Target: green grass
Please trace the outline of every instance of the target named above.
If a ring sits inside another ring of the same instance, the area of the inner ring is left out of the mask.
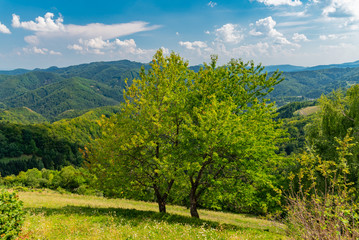
[[[201,219],[194,219],[189,216],[189,210],[183,207],[175,206],[168,206],[166,214],[157,213],[157,205],[153,203],[119,199],[108,199],[99,197],[62,194],[48,191],[42,192],[20,192],[19,197],[24,203],[27,215],[20,239],[286,239],[283,225],[251,216],[203,210],[199,211]]]

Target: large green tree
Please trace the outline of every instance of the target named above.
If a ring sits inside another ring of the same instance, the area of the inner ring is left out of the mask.
[[[211,64],[205,66],[196,73],[188,69],[188,64],[174,53],[164,58],[162,51],[158,51],[155,56],[148,71],[141,70],[139,79],[133,81],[124,94],[126,101],[120,114],[109,119],[103,119],[103,137],[85,151],[89,166],[99,179],[103,187],[107,188],[115,183],[121,193],[128,196],[134,190],[152,189],[158,203],[160,212],[166,212],[165,206],[172,188],[177,185],[177,191],[184,195],[188,194],[192,217],[199,217],[197,209],[201,196],[215,186],[219,194],[225,194],[220,190],[229,185],[234,186],[239,183],[251,184],[242,179],[244,175],[259,175],[267,170],[274,158],[275,145],[281,131],[276,131],[277,123],[273,121],[274,113],[273,105],[267,103],[263,97],[273,90],[273,86],[281,82],[280,75],[276,72],[270,76],[262,72],[264,67],[233,60],[228,64],[217,68],[217,57],[213,56]]]

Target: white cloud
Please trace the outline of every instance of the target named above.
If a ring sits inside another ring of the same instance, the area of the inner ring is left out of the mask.
[[[44,48],[40,49],[42,48],[33,47],[32,50],[34,53],[39,54],[46,54],[48,51],[48,49]]]
[[[60,52],[55,52],[57,51],[50,50],[49,53],[51,55],[62,55],[62,53]]]
[[[283,35],[274,28],[276,25],[276,21],[273,20],[271,16],[268,17],[263,19],[258,20],[255,24],[256,28],[251,30],[250,33],[251,35],[256,36],[263,36],[261,35],[272,37],[282,37]]]
[[[11,31],[5,26],[7,25],[5,25],[0,22],[0,33],[11,34]]]
[[[77,51],[82,51],[83,49],[83,47],[77,44],[72,44],[74,45],[69,45],[68,48],[69,49]]]
[[[220,28],[215,30],[215,33],[218,38],[218,40],[228,43],[238,43],[242,40],[243,36],[241,34],[239,30],[237,30],[238,25],[229,23],[224,25]]]
[[[122,40],[116,39],[115,41],[116,45],[124,47],[136,47],[136,43],[135,43],[134,39],[130,39],[121,41]]]
[[[150,59],[156,51],[155,49],[146,49],[138,48],[134,39],[125,39],[127,40],[114,39],[113,41],[107,40],[103,40],[102,37],[95,37],[97,38],[87,39],[88,40],[79,39],[77,43],[68,45],[67,48],[75,51],[82,54],[86,54],[89,53],[97,55],[102,55],[106,54],[111,55],[116,54],[117,58],[121,57],[129,59],[131,56],[137,60],[142,59],[146,61]],[[165,54],[170,51],[166,48],[162,48]]]
[[[299,0],[257,0],[257,2],[263,3],[268,6],[272,5],[275,6],[283,5],[296,6],[302,5],[302,2]]]
[[[207,5],[212,8],[216,6],[218,4],[216,2],[210,1]]]
[[[329,5],[323,9],[322,14],[327,17],[350,17],[354,19],[352,20],[359,20],[359,1],[357,0],[331,0],[331,1],[330,5]]]
[[[204,42],[200,41],[196,41],[192,42],[186,41],[187,42],[180,41],[179,44],[180,46],[184,46],[186,48],[190,50],[193,50],[197,48],[206,48],[207,46],[208,45]]]
[[[21,22],[20,20],[20,16],[16,15],[17,14],[12,14],[12,26],[16,28],[22,28],[33,31],[40,32],[52,32],[63,31],[65,30],[65,26],[63,24],[63,19],[61,16],[55,20],[53,19],[54,15],[53,13],[47,12],[44,17],[38,17],[33,21]]]
[[[109,40],[104,41],[100,35],[100,37],[92,38],[94,39],[84,40],[81,39],[78,41],[88,48],[97,49],[101,49],[106,48],[112,46],[112,45]]]
[[[33,35],[29,35],[31,36],[26,36],[24,39],[26,42],[32,45],[37,45],[39,44],[39,40],[37,36]]]
[[[139,21],[135,22],[114,24],[110,25],[106,25],[101,23],[92,23],[87,25],[83,25],[63,24],[64,20],[61,16],[54,20],[54,13],[46,13],[44,17],[38,17],[33,21],[27,21],[21,22],[19,16],[13,13],[12,26],[16,28],[21,28],[35,32],[35,35],[39,38],[75,38],[92,39],[101,36],[103,40],[107,40],[140,32],[153,30],[159,28],[159,26],[148,26],[148,23]]]
[[[206,48],[207,46],[208,45],[204,42],[200,41],[189,42],[189,41],[184,42],[181,41],[180,40],[179,45],[183,46],[188,49],[193,50],[196,48]]]
[[[334,34],[330,34],[326,35],[320,35],[319,38],[321,40],[332,40],[341,39],[345,39],[346,37],[346,35]]]
[[[287,12],[279,13],[278,16],[289,17],[307,17],[308,15],[306,11],[302,11],[298,12]]]
[[[304,34],[294,33],[292,39],[294,39],[292,40],[296,42],[305,41],[309,41],[308,39]]]
[[[23,52],[27,54],[32,54],[49,55],[62,55],[62,53],[47,49],[48,48],[39,48],[35,46],[33,47],[27,48],[23,48]],[[20,52],[19,55],[21,55]]]

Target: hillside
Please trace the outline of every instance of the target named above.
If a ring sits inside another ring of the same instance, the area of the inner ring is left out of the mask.
[[[4,99],[3,101],[7,106],[12,108],[25,106],[39,113],[48,119],[50,119],[70,109],[79,110],[89,109],[101,106],[115,105],[122,101],[122,91],[117,87],[112,88],[107,85],[91,80],[75,77],[73,78],[67,79],[43,86],[33,90],[29,90],[23,93],[10,97]]]
[[[0,108],[0,121],[6,121],[14,123],[29,124],[33,124],[46,122],[48,120],[40,114],[35,112],[32,110],[26,107],[19,107],[17,108],[12,108],[8,110],[1,110]]]
[[[127,60],[119,60],[121,61],[103,62],[95,62],[87,64],[76,65],[63,68],[52,67],[41,71],[55,73],[65,78],[80,77],[95,80],[99,82],[104,83],[110,86],[117,86],[124,87],[124,80],[127,79],[131,80],[138,77],[140,68],[143,66],[147,69],[149,68],[149,65],[144,63],[134,62]]]
[[[287,239],[283,224],[257,218],[252,216],[214,211],[200,210],[204,220],[190,218],[188,208],[177,206],[168,206],[168,214],[157,213],[157,206],[153,203],[120,199],[107,199],[102,197],[62,194],[46,191],[40,192],[20,192],[19,197],[24,202],[25,210],[32,214],[27,215],[20,238],[39,239],[262,239]]]
[[[331,68],[327,69],[309,71],[291,72],[286,72],[281,75],[286,79],[275,87],[274,91],[270,94],[269,98],[281,103],[278,105],[283,105],[291,101],[285,101],[281,102],[281,99],[287,97],[297,97],[305,99],[315,99],[319,97],[323,94],[329,93],[335,89],[342,88],[346,88],[351,86],[351,85],[359,83],[359,68]]]
[[[4,71],[0,73],[6,73],[10,75],[0,75],[0,108],[15,112],[12,108],[27,107],[40,114],[48,120],[52,121],[79,116],[91,108],[118,104],[123,100],[122,95],[125,84],[125,79],[129,79],[128,84],[131,84],[132,79],[138,77],[141,65],[147,69],[150,65],[126,60],[107,62],[97,62],[72,66],[61,68],[53,67],[46,69],[38,69],[22,74],[25,70]],[[337,88],[345,88],[359,82],[359,67],[357,62],[343,64],[320,66],[309,68],[305,68],[289,65],[268,66],[265,70],[269,70],[278,67],[290,71],[283,73],[284,81],[279,84],[269,96],[279,107],[294,101],[316,99],[322,94],[326,94]],[[198,71],[200,65],[191,67],[193,71]]]

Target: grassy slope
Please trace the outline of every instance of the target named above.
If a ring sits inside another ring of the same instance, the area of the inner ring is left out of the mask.
[[[168,206],[168,214],[157,213],[157,205],[153,203],[142,202],[119,199],[107,199],[99,197],[72,195],[63,195],[51,192],[20,192],[19,195],[28,213],[22,233],[21,238],[32,239],[286,239],[279,223],[275,226],[272,222],[244,215],[201,210],[200,215],[203,220],[189,218],[189,210],[183,207],[175,206]]]
[[[319,111],[320,109],[320,107],[318,106],[311,106],[307,107],[300,109],[295,112],[294,111],[294,115],[307,116],[315,113]]]

